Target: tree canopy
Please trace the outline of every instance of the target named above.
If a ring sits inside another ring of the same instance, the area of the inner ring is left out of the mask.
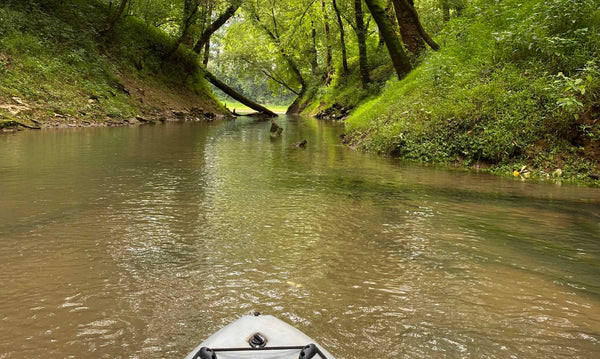
[[[434,43],[421,25],[412,0],[370,0],[366,1],[334,0],[104,0],[108,8],[107,32],[122,18],[130,15],[142,19],[147,25],[163,30],[173,38],[174,44],[171,52],[181,45],[196,52],[206,68],[233,88],[259,101],[272,100],[285,103],[297,102],[312,88],[329,85],[334,77],[349,75],[348,63],[355,64],[360,56],[362,72],[366,80],[369,76],[369,57],[380,59],[382,51],[388,50],[388,62],[393,65],[398,79],[403,77],[411,70],[411,63],[424,48],[423,43]],[[422,0],[438,10],[438,16],[430,18],[438,29],[445,18],[443,14],[456,13],[454,5],[436,0]],[[408,38],[420,45],[407,44]]]

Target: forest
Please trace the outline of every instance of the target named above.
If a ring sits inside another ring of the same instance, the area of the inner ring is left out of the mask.
[[[548,178],[598,183],[600,168],[600,10],[595,0],[192,0],[54,0],[22,1],[10,0],[0,3],[0,127],[24,127],[116,125],[151,121],[168,117],[209,119],[228,115],[241,102],[264,114],[275,115],[269,108],[284,108],[288,114],[310,114],[324,119],[345,121],[344,143],[358,149],[418,162],[437,163],[529,178]]]

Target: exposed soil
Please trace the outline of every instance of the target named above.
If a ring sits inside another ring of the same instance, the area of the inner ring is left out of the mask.
[[[66,115],[59,113],[44,103],[32,103],[17,97],[6,99],[0,98],[0,132],[13,132],[22,128],[37,129],[41,128],[125,126],[150,123],[160,121],[180,120],[193,121],[209,121],[219,118],[232,116],[227,111],[219,107],[217,103],[211,99],[207,100],[203,96],[159,83],[148,82],[121,76],[122,83],[119,84],[118,89],[130,97],[131,101],[137,108],[138,115],[127,118],[120,118],[111,117],[104,111],[101,105],[102,99],[92,96],[87,100],[88,105],[78,111],[81,116]]]

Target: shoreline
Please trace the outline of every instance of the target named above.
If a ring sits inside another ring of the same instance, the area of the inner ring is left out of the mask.
[[[222,114],[217,114],[197,108],[189,109],[171,109],[149,112],[139,116],[116,119],[106,116],[99,121],[87,118],[77,120],[60,116],[45,121],[28,119],[11,118],[6,120],[0,120],[0,136],[4,134],[12,134],[27,130],[65,129],[72,128],[98,128],[152,125],[157,123],[194,121],[195,122],[208,122],[238,118],[234,115]],[[390,157],[403,161],[423,164],[435,167],[445,167],[449,169],[466,171],[476,173],[487,173],[494,176],[507,177],[519,177],[520,180],[537,183],[550,183],[559,184],[566,183],[591,187],[600,187],[600,174],[590,174],[588,179],[574,178],[564,178],[556,177],[534,169],[526,171],[526,174],[507,171],[505,165],[496,165],[488,163],[479,163],[466,167],[458,163],[445,163],[412,161],[395,156]],[[359,152],[365,152],[350,142],[342,140],[341,143],[345,146]],[[309,116],[322,121],[335,121],[337,119],[323,118],[309,113]],[[30,122],[38,127],[36,127],[21,122]]]
[[[80,117],[70,116],[66,116],[54,113],[52,117],[47,116],[43,116],[39,113],[45,112],[43,108],[33,109],[29,107],[21,105],[2,105],[2,108],[9,109],[11,116],[0,116],[0,134],[11,133],[28,130],[79,128],[118,127],[143,125],[147,125],[172,121],[204,121],[208,122],[220,119],[234,118],[235,116],[224,113],[218,113],[207,111],[197,107],[185,108],[171,108],[160,110],[153,109],[149,111],[144,111],[139,115],[117,118],[104,115],[92,115],[84,114]]]

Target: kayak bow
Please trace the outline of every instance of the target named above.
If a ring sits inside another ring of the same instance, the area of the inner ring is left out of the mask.
[[[270,315],[261,315],[257,313],[253,316],[244,316],[216,332],[194,349],[185,359],[244,359],[248,358],[259,359],[281,359],[286,358],[313,359],[335,359],[332,355],[319,345],[311,338],[292,326]]]

